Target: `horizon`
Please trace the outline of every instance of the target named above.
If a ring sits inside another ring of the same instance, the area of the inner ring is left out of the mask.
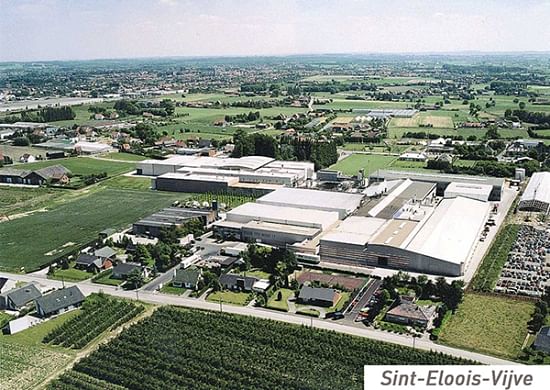
[[[369,0],[316,1],[308,0],[266,0],[260,4],[250,0],[242,1],[151,0],[119,1],[24,0],[16,2],[0,0],[0,35],[6,38],[0,44],[0,62],[33,62],[173,58],[279,57],[307,55],[456,55],[462,53],[545,53],[549,51],[550,31],[546,26],[546,20],[550,19],[550,0],[528,0],[518,4],[509,0],[478,3],[474,0],[464,0],[459,3],[448,0],[413,2],[402,0],[391,0],[381,3]]]

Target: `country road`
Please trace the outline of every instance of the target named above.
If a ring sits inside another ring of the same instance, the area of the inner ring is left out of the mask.
[[[65,282],[65,286],[77,285],[86,296],[93,293],[102,292],[114,296],[130,299],[138,299],[144,302],[162,305],[173,305],[213,311],[221,311],[230,313],[280,321],[283,322],[314,327],[376,340],[412,347],[414,342],[412,337],[390,333],[367,328],[346,325],[337,322],[306,317],[294,314],[278,312],[256,307],[246,307],[215,303],[197,299],[141,290],[128,291],[112,286],[95,284],[88,281],[75,283]],[[437,344],[428,339],[415,339],[415,347],[419,349],[436,351],[463,358],[477,361],[484,364],[493,365],[518,364],[509,361],[473,352],[458,349]],[[0,276],[14,280],[28,282],[36,282],[47,288],[61,288],[63,284],[61,281],[47,279],[45,275],[40,274],[24,275],[0,272]]]

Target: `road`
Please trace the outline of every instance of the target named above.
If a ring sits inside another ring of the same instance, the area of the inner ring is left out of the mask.
[[[153,304],[182,306],[192,308],[214,311],[222,311],[230,313],[274,320],[299,325],[311,326],[320,329],[324,329],[385,342],[413,347],[413,337],[380,331],[365,327],[348,325],[335,321],[316,319],[312,317],[306,317],[294,314],[278,312],[256,307],[245,307],[214,303],[203,300],[179,296],[163,294],[156,292],[142,290],[128,291],[112,286],[94,284],[89,281],[75,283],[65,282],[65,286],[77,285],[86,296],[92,293],[103,292],[110,295],[130,299],[134,299]],[[477,353],[449,347],[437,344],[428,339],[416,339],[415,347],[419,349],[436,351],[463,358],[477,361],[484,364],[494,365],[517,364],[506,360]],[[28,282],[36,282],[47,288],[62,288],[62,282],[48,279],[46,275],[38,274],[28,275],[0,272],[0,276],[19,281]]]

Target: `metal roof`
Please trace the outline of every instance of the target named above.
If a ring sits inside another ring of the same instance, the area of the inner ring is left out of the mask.
[[[521,202],[534,200],[549,204],[550,204],[550,172],[535,172],[532,176],[521,198]]]

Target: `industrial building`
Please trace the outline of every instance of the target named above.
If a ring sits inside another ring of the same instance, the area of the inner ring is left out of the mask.
[[[451,182],[475,185],[490,185],[492,188],[488,200],[493,201],[500,201],[503,187],[504,187],[504,179],[491,177],[479,176],[474,176],[447,174],[417,172],[389,170],[378,170],[369,175],[369,183],[384,181],[389,181],[401,179],[410,179],[414,181],[423,182],[436,183],[437,196],[443,196],[446,188]]]
[[[175,156],[164,160],[146,160],[138,163],[136,174],[154,177],[152,187],[159,190],[190,192],[229,191],[238,192],[252,192],[256,190],[265,193],[283,186],[296,187],[305,185],[307,181],[314,178],[314,164],[310,162],[284,161],[277,161],[270,157],[258,156],[248,156],[239,158],[192,156]]]
[[[444,192],[444,198],[454,198],[460,196],[468,198],[475,199],[486,202],[488,201],[493,188],[493,186],[488,184],[475,184],[469,183],[451,182],[446,188]]]
[[[535,172],[532,176],[519,202],[519,210],[540,212],[548,214],[550,213],[550,172]]]
[[[134,234],[139,235],[145,235],[154,237],[158,237],[162,228],[168,228],[173,226],[178,227],[193,219],[198,219],[205,225],[214,222],[217,217],[217,211],[209,209],[195,209],[185,208],[169,207],[142,219],[134,223],[132,229]]]
[[[288,188],[280,188],[257,199],[257,203],[268,205],[297,207],[302,209],[330,211],[338,213],[339,218],[343,218],[351,213],[359,207],[364,196],[361,194],[354,194],[332,191],[323,191],[310,189]]]

